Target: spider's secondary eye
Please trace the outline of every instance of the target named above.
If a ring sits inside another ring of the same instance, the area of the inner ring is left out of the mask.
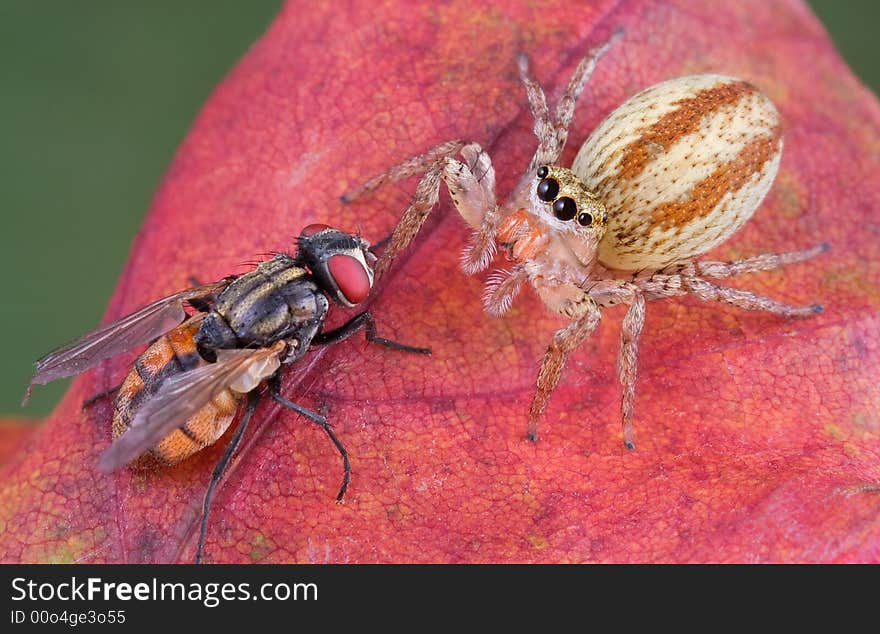
[[[577,213],[577,205],[573,199],[568,197],[562,197],[553,204],[554,215],[559,219],[565,221],[573,219]]]
[[[579,224],[583,226],[587,226],[593,223],[593,219],[592,214],[585,212],[579,214],[577,219]]]
[[[545,178],[537,185],[537,194],[539,199],[545,202],[550,202],[559,194],[559,185],[557,181],[551,178]]]
[[[549,171],[548,167],[546,166],[541,166],[537,171],[537,176],[542,179],[546,177],[548,175]]]

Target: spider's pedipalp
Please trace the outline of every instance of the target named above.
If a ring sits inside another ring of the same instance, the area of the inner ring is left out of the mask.
[[[493,316],[500,316],[507,312],[524,284],[528,279],[527,267],[519,266],[509,272],[501,270],[497,270],[490,275],[486,282],[483,298],[483,303],[486,313]]]

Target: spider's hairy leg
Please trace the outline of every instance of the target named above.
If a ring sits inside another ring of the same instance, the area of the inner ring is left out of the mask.
[[[527,432],[527,437],[533,441],[537,441],[537,429],[539,420],[546,408],[550,396],[557,386],[563,368],[570,353],[591,335],[598,325],[601,315],[599,307],[592,298],[587,298],[581,305],[584,312],[577,320],[556,332],[553,339],[546,352],[538,375],[537,386],[530,409]]]
[[[645,293],[648,299],[657,299],[691,293],[704,300],[725,302],[747,310],[760,310],[786,317],[803,317],[822,313],[823,306],[817,303],[804,306],[793,306],[751,292],[719,285],[706,279],[723,279],[748,273],[772,270],[810,259],[828,251],[831,245],[822,243],[810,249],[783,253],[766,253],[735,261],[696,261],[676,263],[654,273],[650,272],[633,279],[633,283]]]
[[[583,91],[602,56],[623,36],[623,29],[618,29],[607,41],[595,48],[591,49],[579,63],[556,107],[555,118],[550,113],[544,92],[540,85],[530,74],[528,57],[522,53],[518,59],[520,78],[525,88],[527,97],[534,120],[534,132],[539,141],[539,145],[533,157],[528,170],[529,174],[541,165],[557,163],[567,140],[568,133],[577,101]]]
[[[682,284],[690,292],[705,301],[717,301],[731,304],[742,309],[768,312],[785,317],[805,317],[815,315],[822,312],[823,308],[821,304],[813,304],[805,306],[793,306],[757,294],[752,292],[718,285],[697,277],[683,277]]]
[[[576,68],[565,91],[557,104],[555,119],[555,129],[556,143],[555,154],[551,162],[556,163],[565,145],[577,101],[590,79],[599,61],[623,35],[623,28],[616,30],[609,39],[602,44],[590,50],[580,62]]]
[[[810,249],[800,251],[783,253],[767,253],[739,260],[725,262],[703,261],[692,262],[681,266],[678,272],[684,275],[688,275],[697,277],[721,279],[748,273],[772,270],[788,265],[805,261],[828,251],[831,246],[827,243],[823,243]]]
[[[531,74],[529,66],[529,58],[524,52],[518,56],[518,63],[520,79],[524,86],[531,113],[534,120],[533,131],[539,142],[538,146],[530,164],[528,172],[532,172],[540,165],[554,162],[558,155],[554,159],[555,137],[555,126],[547,104],[546,96],[542,87]]]
[[[478,144],[470,144],[462,149],[463,162],[449,156],[441,157],[428,168],[420,180],[413,198],[391,236],[390,242],[376,265],[376,278],[381,277],[389,268],[398,255],[406,249],[419,232],[438,201],[441,182],[445,183],[456,209],[462,217],[475,231],[470,247],[465,253],[462,264],[466,273],[470,274],[486,268],[494,255],[495,249],[495,236],[499,219],[494,190],[495,176],[490,159]]]
[[[375,277],[378,281],[391,266],[399,254],[406,249],[419,232],[431,211],[439,200],[439,190],[441,179],[441,163],[435,162],[425,173],[420,180],[413,198],[393,232],[389,243],[376,264],[375,271]]]
[[[425,172],[443,158],[453,156],[466,144],[459,140],[452,140],[440,144],[420,155],[405,160],[393,166],[387,170],[371,178],[358,187],[343,194],[341,200],[343,204],[347,204],[373,192],[384,184],[404,179]]]
[[[617,364],[618,378],[622,387],[621,410],[622,431],[624,443],[627,449],[635,450],[633,421],[634,417],[635,385],[637,374],[638,350],[639,339],[644,325],[645,315],[646,294],[635,281],[628,281],[624,279],[605,279],[593,284],[588,291],[599,306],[610,306],[618,304],[627,304],[628,308],[621,327],[620,346]],[[663,286],[662,282],[655,287],[672,289],[675,285]],[[656,276],[662,278],[670,276]]]
[[[623,438],[626,449],[635,450],[633,423],[635,392],[635,383],[637,374],[638,342],[644,324],[645,314],[645,300],[643,294],[634,288],[629,299],[629,307],[622,323],[621,338],[621,343],[617,366],[619,379],[623,388],[621,405]]]

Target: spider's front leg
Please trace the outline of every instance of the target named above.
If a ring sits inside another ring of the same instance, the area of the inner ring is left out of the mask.
[[[543,89],[530,73],[528,56],[522,53],[518,58],[520,79],[524,86],[534,122],[534,132],[539,142],[527,172],[529,174],[542,165],[557,163],[565,146],[569,130],[577,101],[584,89],[602,56],[623,36],[623,29],[617,29],[607,41],[588,52],[578,65],[557,105],[555,114],[551,114]]]
[[[342,202],[348,203],[363,195],[368,194],[387,182],[392,182],[423,172],[414,196],[393,233],[388,246],[380,258],[375,270],[377,278],[384,274],[402,251],[406,249],[419,232],[438,201],[441,182],[445,183],[459,215],[476,231],[463,257],[462,266],[466,273],[471,274],[486,268],[494,255],[497,226],[500,219],[496,203],[494,169],[487,153],[476,143],[465,144],[460,141],[451,141],[437,146],[424,154],[407,160],[374,177],[356,189],[343,195]],[[463,160],[453,158],[459,152]]]

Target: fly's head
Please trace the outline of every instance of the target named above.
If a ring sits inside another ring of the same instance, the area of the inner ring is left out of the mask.
[[[524,203],[528,206],[508,216],[499,233],[500,240],[507,243],[516,260],[528,259],[540,248],[547,248],[560,242],[573,253],[582,266],[590,266],[595,262],[599,243],[605,233],[608,215],[603,204],[593,192],[569,169],[552,165],[539,166]]]
[[[347,307],[352,307],[364,301],[371,291],[373,282],[373,266],[377,257],[369,250],[370,244],[361,237],[347,233],[323,224],[313,224],[305,227],[298,238],[297,260],[311,271],[321,288],[336,302]]]

